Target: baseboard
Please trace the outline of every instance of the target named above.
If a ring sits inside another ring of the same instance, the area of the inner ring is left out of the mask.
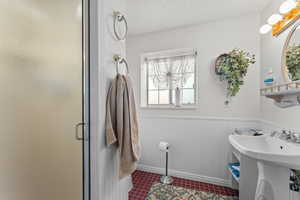
[[[204,176],[202,175],[185,172],[169,169],[169,175],[172,176],[187,179],[202,182],[216,185],[228,187],[231,187],[231,182],[232,181],[223,179],[212,177]],[[160,174],[164,174],[165,170],[166,169],[161,168],[144,165],[138,165],[138,170],[154,173]]]

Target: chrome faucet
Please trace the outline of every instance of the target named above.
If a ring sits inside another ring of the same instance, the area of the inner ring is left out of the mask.
[[[296,143],[300,143],[300,133],[292,133],[291,137],[292,141]]]
[[[279,136],[280,132],[276,131],[272,131],[270,135],[271,137],[275,137],[276,135],[276,138],[278,134]]]
[[[291,138],[292,132],[291,131],[283,130],[282,131],[279,137],[282,139],[286,140],[290,140]]]
[[[283,130],[281,131],[273,131],[270,136],[273,137],[277,137],[283,140],[290,141],[290,142],[299,143],[300,145],[300,133],[294,132],[290,130]]]

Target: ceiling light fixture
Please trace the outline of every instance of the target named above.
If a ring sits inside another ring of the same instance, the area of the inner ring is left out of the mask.
[[[262,34],[266,34],[272,30],[272,26],[268,24],[263,25],[260,29],[260,33]]]
[[[300,19],[300,0],[285,0],[281,5],[279,9],[280,14],[276,13],[270,16],[267,20],[267,24],[263,25],[259,30],[261,34],[265,34],[271,31],[272,29],[272,34],[273,36],[277,36],[293,24],[299,19]]]
[[[296,8],[297,4],[294,0],[287,0],[281,4],[279,11],[281,14],[285,14],[292,10],[292,9]]]
[[[274,14],[270,16],[267,21],[269,23],[267,24],[273,25],[277,24],[279,21],[283,19],[283,16],[278,14]]]

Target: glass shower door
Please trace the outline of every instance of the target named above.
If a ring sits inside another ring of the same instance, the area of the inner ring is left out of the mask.
[[[74,126],[79,122],[83,121],[85,103],[83,98],[84,86],[83,82],[82,49],[82,0],[0,0],[0,7],[0,88],[0,199],[11,200],[83,200],[83,145],[84,141],[76,141]]]

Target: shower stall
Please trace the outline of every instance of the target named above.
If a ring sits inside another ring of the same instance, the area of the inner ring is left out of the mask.
[[[1,69],[0,78],[0,171],[0,199],[11,200],[89,200],[89,77],[88,28],[88,0],[0,0],[0,65]]]

